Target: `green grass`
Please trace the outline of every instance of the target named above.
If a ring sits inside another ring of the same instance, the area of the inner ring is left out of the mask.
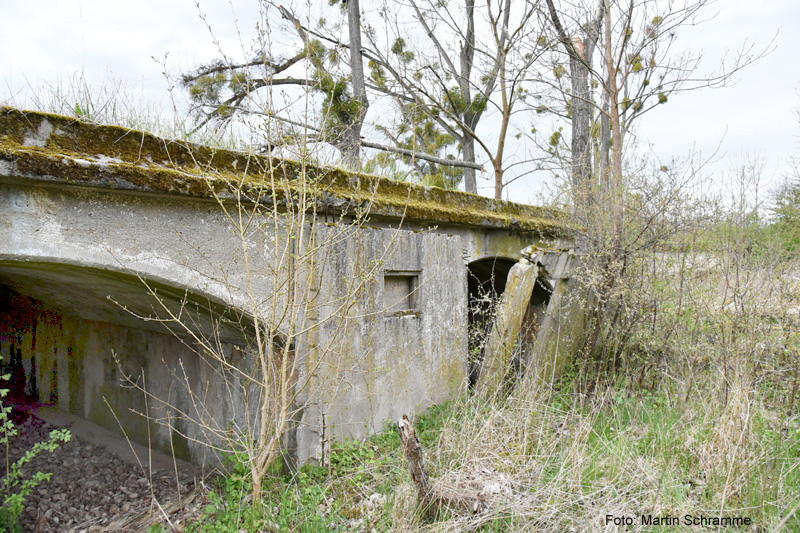
[[[438,478],[467,470],[477,456],[482,466],[508,475],[523,505],[474,522],[454,512],[430,519],[415,511],[415,493],[396,432],[392,429],[361,442],[347,441],[334,445],[329,466],[306,466],[293,475],[275,475],[266,480],[263,510],[256,512],[246,499],[249,492],[246,475],[221,478],[202,519],[186,531],[227,531],[254,530],[277,531],[438,531],[449,527],[488,531],[526,530],[563,531],[572,528],[601,529],[604,514],[626,514],[637,518],[630,531],[697,531],[699,526],[641,526],[641,515],[665,516],[748,517],[766,532],[777,525],[797,501],[800,490],[800,422],[768,408],[755,391],[731,391],[727,407],[714,397],[716,375],[712,372],[693,375],[697,382],[688,398],[682,397],[678,382],[664,380],[654,390],[632,391],[624,382],[597,393],[593,402],[580,401],[563,392],[541,399],[530,397],[496,407],[467,396],[433,409],[415,423],[432,475]],[[800,530],[800,518],[792,516],[784,526],[785,531]],[[749,415],[738,408],[749,405]],[[723,527],[718,531],[739,531]]]
[[[247,500],[251,487],[245,464],[235,458],[231,458],[232,474],[218,479],[201,520],[187,527],[186,531],[209,532],[238,532],[243,529],[248,530],[316,532],[321,531],[360,531],[374,527],[377,531],[392,530],[391,513],[395,489],[408,481],[409,476],[402,458],[403,454],[398,434],[393,427],[362,442],[351,440],[334,444],[330,454],[330,464],[326,466],[306,465],[297,472],[283,475],[274,474],[265,481],[263,506],[256,510]],[[434,407],[417,420],[416,429],[423,446],[429,449],[435,446],[447,417],[453,412],[454,403]]]

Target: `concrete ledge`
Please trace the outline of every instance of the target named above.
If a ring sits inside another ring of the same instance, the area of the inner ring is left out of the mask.
[[[567,235],[569,225],[562,213],[548,209],[492,199],[466,193],[416,185],[329,167],[320,167],[294,161],[164,139],[144,132],[116,126],[100,126],[64,116],[1,107],[0,112],[0,176],[59,184],[174,195],[233,198],[232,190],[242,186],[249,198],[262,202],[289,203],[300,185],[313,196],[315,206],[319,212],[345,214],[368,208],[371,215],[416,221],[516,230],[544,236]]]

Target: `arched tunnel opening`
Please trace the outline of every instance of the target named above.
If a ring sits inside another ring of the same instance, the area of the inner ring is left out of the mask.
[[[467,360],[468,383],[471,390],[477,383],[484,354],[485,343],[491,332],[497,307],[506,288],[506,284],[510,270],[519,261],[506,257],[487,257],[468,263],[468,315],[469,349]],[[516,344],[517,349],[512,362],[517,369],[529,362],[533,352],[536,336],[552,291],[552,286],[544,277],[538,277],[526,308],[519,311],[524,313],[519,337]]]
[[[247,322],[219,302],[178,287],[144,280],[131,273],[52,263],[2,261],[0,265],[0,352],[4,372],[12,376],[5,388],[10,389],[9,400],[24,409],[54,408],[99,425],[131,440],[200,464],[208,462],[208,451],[194,441],[203,440],[202,429],[194,422],[199,398],[209,420],[230,420],[233,409],[217,379],[218,371],[204,357],[194,335],[205,335],[233,360],[238,356]],[[168,310],[182,317],[183,326],[170,319]]]

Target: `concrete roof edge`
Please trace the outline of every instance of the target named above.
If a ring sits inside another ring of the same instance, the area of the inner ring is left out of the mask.
[[[97,125],[72,117],[0,106],[0,172],[24,179],[137,192],[204,197],[233,198],[231,187],[274,188],[276,180],[282,183],[297,183],[303,176],[307,180],[304,188],[316,196],[318,207],[336,212],[367,204],[374,213],[382,216],[460,225],[508,229],[552,235],[569,234],[569,224],[563,213],[550,209],[488,198],[463,192],[423,186],[360,173],[252,153],[216,148],[158,137],[149,133],[119,126]]]

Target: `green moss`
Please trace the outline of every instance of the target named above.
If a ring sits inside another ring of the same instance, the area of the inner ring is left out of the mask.
[[[121,436],[126,436],[137,442],[143,441],[145,436],[153,429],[146,418],[138,414],[144,407],[141,393],[137,394],[133,391],[129,391],[122,388],[118,383],[102,383],[98,390],[93,392],[92,398],[103,399],[91,403],[87,419]]]
[[[550,235],[566,234],[569,226],[561,214],[552,210],[491,199],[466,193],[416,185],[329,167],[318,167],[297,162],[163,139],[147,133],[116,126],[101,126],[82,122],[74,118],[2,107],[0,111],[0,159],[12,163],[15,176],[96,187],[204,197],[233,197],[232,190],[242,187],[248,197],[274,197],[279,203],[303,189],[319,207],[330,203],[331,196],[344,200],[350,209],[369,208],[372,215],[416,221],[499,228]],[[272,183],[281,183],[273,192]]]
[[[184,436],[186,432],[185,425],[182,418],[178,418],[174,423],[174,426],[171,430],[171,445],[170,449],[174,456],[185,461],[192,461],[192,455],[188,439]]]

